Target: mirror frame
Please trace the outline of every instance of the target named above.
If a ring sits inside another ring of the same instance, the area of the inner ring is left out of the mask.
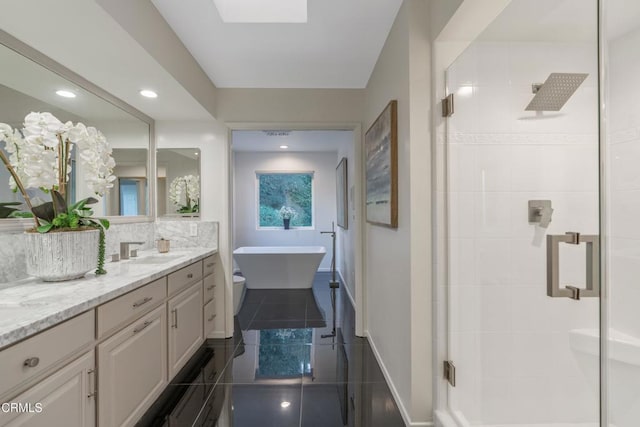
[[[78,74],[40,52],[6,32],[0,29],[0,44],[34,62],[103,100],[130,114],[145,123],[149,126],[149,143],[147,155],[147,173],[149,177],[154,177],[156,173],[156,159],[155,152],[156,148],[155,129],[155,123],[154,119],[94,84]],[[147,215],[133,216],[105,216],[113,224],[148,222],[154,222],[156,215],[156,184],[154,179],[148,178],[149,203]],[[0,231],[21,231],[32,227],[32,221],[25,219],[3,219],[0,223]]]

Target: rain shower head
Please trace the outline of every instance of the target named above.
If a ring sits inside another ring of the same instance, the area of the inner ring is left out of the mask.
[[[559,111],[565,104],[587,77],[589,75],[585,73],[551,73],[543,85],[533,85],[533,92],[535,96],[525,109],[527,111]]]

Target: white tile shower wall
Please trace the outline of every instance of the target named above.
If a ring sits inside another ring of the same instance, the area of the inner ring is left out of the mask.
[[[597,50],[592,44],[484,43],[473,44],[451,67],[447,76],[449,91],[456,93],[456,112],[449,122],[448,163],[449,167],[450,257],[450,354],[457,368],[457,387],[450,389],[450,405],[458,417],[475,425],[499,424],[592,422],[597,419],[597,390],[590,390],[574,359],[569,346],[568,331],[577,328],[596,328],[598,320],[597,299],[585,299],[579,302],[546,296],[546,234],[563,234],[568,231],[598,234]],[[588,78],[560,112],[532,113],[523,110],[532,97],[531,84],[544,81],[551,72],[589,72]],[[562,248],[562,283],[584,283],[584,246],[572,251]],[[528,223],[526,202],[532,199],[551,199],[554,208],[553,221],[546,230]]]
[[[618,38],[609,41],[609,96],[606,103],[608,109],[607,164],[608,177],[607,196],[607,205],[610,241],[609,246],[609,328],[640,339],[640,323],[638,319],[638,306],[640,302],[640,288],[637,281],[640,276],[640,233],[638,225],[640,214],[640,131],[640,106],[638,102],[639,91],[635,83],[640,72],[640,53],[637,48],[640,38],[640,30],[636,29]],[[611,419],[618,427],[630,427],[638,424],[637,405],[632,403],[630,399],[636,399],[637,380],[626,373],[624,379],[620,379],[620,364],[614,359],[610,364],[608,387]],[[617,8],[623,7],[623,2],[618,2]]]
[[[638,165],[640,158],[640,106],[638,102],[638,90],[632,83],[636,81],[640,68],[640,55],[637,50],[637,46],[640,41],[640,31],[637,30],[610,42],[610,59],[609,72],[610,90],[609,139],[608,152],[610,179],[609,207],[611,228],[611,302],[610,317],[611,327],[640,339],[640,323],[637,316],[640,293],[637,280],[640,275],[640,229],[637,225],[640,214],[640,172]]]

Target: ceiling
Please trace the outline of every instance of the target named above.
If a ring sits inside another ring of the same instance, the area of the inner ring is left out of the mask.
[[[598,5],[596,0],[512,0],[502,13],[498,16],[480,36],[479,41],[520,42],[581,42],[596,43],[598,35]],[[607,22],[607,39],[613,40],[637,28],[640,21],[640,1],[634,0],[619,0],[609,2],[606,12]]]
[[[60,76],[12,50],[0,44],[0,64],[2,64],[2,73],[0,77],[0,106],[1,116],[5,122],[21,123],[28,112],[35,111],[46,111],[50,112],[63,121],[71,120],[88,122],[101,121],[114,121],[118,122],[139,121],[135,117],[93,94],[79,87]],[[55,93],[61,89],[68,90],[75,94],[76,98],[63,98]]]
[[[152,2],[217,87],[233,88],[365,88],[401,4],[403,0],[308,0],[308,23],[289,23],[251,24],[223,23],[212,0],[152,0]]]
[[[75,0],[58,0],[54,2],[37,0],[3,2],[0,17],[0,28],[20,40],[27,41],[29,45],[151,117],[157,120],[208,120],[212,117],[182,86],[103,9],[95,1]],[[144,88],[155,89],[160,95],[155,101],[140,96],[139,90]]]
[[[353,131],[328,130],[308,131],[286,131],[233,131],[232,136],[232,151],[255,152],[337,152],[340,148],[345,146],[353,141]],[[280,148],[280,145],[287,145],[289,148],[285,150]]]

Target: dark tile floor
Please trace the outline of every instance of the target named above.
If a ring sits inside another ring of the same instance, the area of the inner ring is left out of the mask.
[[[336,336],[324,337],[333,331],[332,307],[328,273],[317,273],[312,290],[248,290],[236,321],[234,338],[225,340],[208,340],[138,424],[144,426],[272,427],[386,427],[405,426],[366,338],[355,337],[354,311],[342,286],[336,291]]]

